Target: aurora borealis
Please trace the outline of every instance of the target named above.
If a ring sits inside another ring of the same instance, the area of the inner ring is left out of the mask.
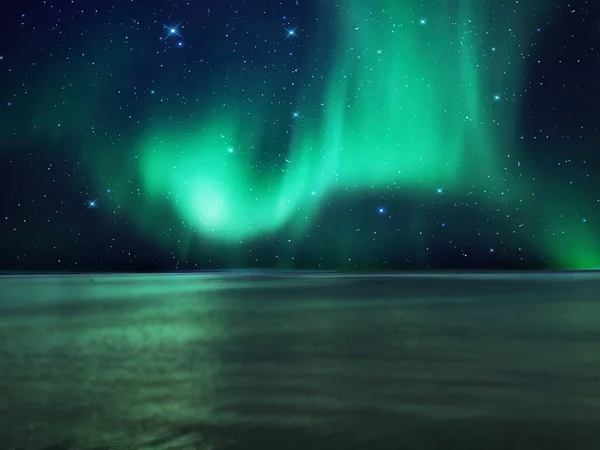
[[[195,6],[180,2],[47,4],[37,9],[27,3],[14,8],[0,52],[0,92],[2,99],[0,138],[5,210],[0,247],[6,256],[3,268],[119,270],[263,267],[302,268],[416,268],[509,267],[583,269],[600,267],[599,132],[600,56],[598,13],[589,5],[560,3],[447,0],[427,6],[415,0],[342,0],[338,2],[210,2]]]

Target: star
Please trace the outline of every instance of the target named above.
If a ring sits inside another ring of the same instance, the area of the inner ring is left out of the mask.
[[[296,32],[297,27],[290,29],[285,29],[286,33],[286,39],[293,37],[298,37],[298,36]]]
[[[386,211],[384,207],[379,207],[377,210],[378,214],[381,215],[385,213]]]
[[[436,190],[436,194],[438,194],[439,195],[444,193],[443,188],[439,187],[441,188],[437,188]]]
[[[419,24],[421,25],[425,25],[427,24],[427,20],[424,18],[423,18],[419,20]]]
[[[493,97],[494,101],[499,101],[501,100],[501,96],[499,94],[495,94]]]
[[[228,149],[228,153],[232,153],[234,152],[234,148],[233,147],[229,147]]]
[[[180,34],[179,29],[181,25],[184,22],[181,22],[175,26],[170,27],[166,25],[163,24],[163,26],[168,32],[164,40],[166,40],[170,37],[173,36],[177,36],[183,40],[183,36]]]
[[[87,204],[87,209],[97,208],[98,207],[97,200],[89,200],[85,203]]]
[[[294,112],[293,115],[294,118],[298,118],[300,115],[300,113],[298,112]]]

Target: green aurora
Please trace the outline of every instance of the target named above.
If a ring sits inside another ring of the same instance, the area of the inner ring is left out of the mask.
[[[286,164],[268,165],[262,159],[276,128],[285,121],[270,114],[271,93],[282,88],[283,81],[275,77],[269,86],[241,73],[237,78],[205,80],[198,89],[216,94],[193,106],[196,112],[176,118],[157,111],[151,128],[136,129],[136,142],[110,141],[83,133],[109,106],[102,106],[106,91],[116,88],[108,76],[94,80],[100,87],[96,96],[79,97],[77,120],[71,120],[73,112],[57,108],[57,98],[40,97],[35,124],[63,122],[61,132],[77,136],[88,155],[88,166],[99,189],[127,184],[127,180],[140,179],[142,191],[137,199],[114,192],[113,206],[144,228],[149,235],[161,242],[164,225],[159,219],[167,206],[176,210],[188,233],[180,238],[177,251],[186,253],[196,232],[229,246],[286,229],[298,234],[314,222],[321,207],[333,197],[367,189],[379,190],[420,191],[422,197],[433,196],[439,188],[457,197],[468,197],[493,211],[518,201],[536,225],[534,246],[549,257],[552,267],[575,269],[600,267],[600,241],[575,218],[587,215],[593,206],[583,194],[559,192],[540,195],[517,157],[520,150],[516,132],[524,72],[519,55],[529,36],[533,41],[530,20],[553,17],[539,2],[519,2],[509,14],[507,8],[494,9],[487,1],[451,0],[424,9],[417,0],[379,0],[375,9],[369,1],[341,0],[339,6],[322,12],[335,20],[335,26],[303,37],[316,55],[324,46],[334,48],[330,58],[316,58],[304,64],[301,75],[311,80],[295,91],[298,116],[289,129],[288,146],[282,151]],[[125,163],[107,160],[100,148],[135,145],[135,156]],[[106,58],[113,67],[131,55],[115,45]],[[237,97],[228,85],[245,86]],[[173,245],[173,239],[166,239],[164,245]],[[47,84],[59,85],[59,78]]]
[[[340,16],[335,57],[321,96],[300,92],[298,102],[300,111],[311,111],[310,116],[302,118],[303,126],[294,129],[288,156],[289,167],[276,173],[247,173],[252,164],[253,149],[258,148],[268,130],[262,118],[267,112],[255,112],[253,124],[233,113],[243,108],[233,103],[215,111],[213,118],[201,124],[189,123],[189,132],[154,130],[141,145],[140,169],[145,186],[152,193],[169,193],[185,220],[221,239],[235,241],[262,233],[269,233],[287,224],[295,215],[313,218],[320,201],[337,192],[375,186],[422,187],[460,189],[466,173],[476,170],[482,183],[488,177],[496,178],[495,149],[503,144],[492,131],[494,110],[487,110],[490,99],[488,84],[511,89],[502,78],[503,67],[488,67],[484,72],[476,70],[485,44],[474,44],[477,31],[471,24],[469,7],[463,6],[450,16],[444,7],[432,19],[436,24],[434,36],[411,13],[414,3],[389,1],[387,7],[375,12],[359,2],[349,2],[350,17]],[[453,25],[456,21],[466,24],[461,29]]]

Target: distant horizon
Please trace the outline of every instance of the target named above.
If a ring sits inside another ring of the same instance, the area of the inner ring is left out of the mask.
[[[435,264],[383,264],[350,263],[346,264],[325,264],[321,267],[314,267],[307,261],[298,262],[295,267],[283,263],[279,268],[276,264],[267,264],[263,266],[248,264],[230,265],[223,261],[212,261],[204,263],[193,263],[177,265],[172,265],[165,261],[158,259],[154,261],[145,261],[129,264],[89,262],[91,263],[68,263],[64,261],[60,264],[65,269],[58,269],[54,266],[41,261],[37,264],[19,264],[11,267],[6,264],[0,263],[0,274],[7,273],[27,273],[42,274],[63,273],[67,274],[74,273],[118,273],[173,273],[250,272],[339,272],[346,273],[369,272],[391,272],[395,273],[426,272],[507,272],[588,271],[598,270],[600,267],[562,267],[550,264],[542,264],[538,261],[522,261],[518,264],[513,262],[499,261],[494,264],[486,263],[479,264],[471,262],[448,264],[441,263]]]
[[[113,275],[117,276],[138,275],[153,275],[157,276],[168,275],[239,274],[255,275],[284,274],[325,274],[386,275],[435,274],[454,274],[458,275],[465,274],[526,274],[553,273],[557,274],[564,273],[590,273],[600,272],[600,268],[579,269],[479,269],[405,269],[398,270],[360,269],[340,269],[336,270],[320,269],[219,269],[164,271],[145,272],[141,271],[0,271],[0,277],[31,276],[74,275]]]

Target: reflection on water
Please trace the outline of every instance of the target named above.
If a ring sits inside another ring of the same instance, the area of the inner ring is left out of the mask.
[[[233,273],[208,275],[7,277],[0,280],[0,448],[33,448],[306,449],[521,449],[600,449],[600,276],[588,274],[345,276],[333,274]]]

